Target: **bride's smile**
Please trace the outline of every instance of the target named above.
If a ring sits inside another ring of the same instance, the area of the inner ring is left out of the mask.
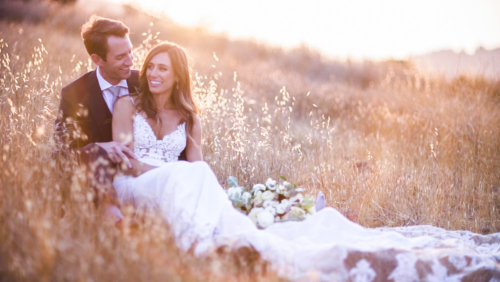
[[[150,92],[153,94],[166,94],[170,95],[176,83],[176,78],[170,57],[168,53],[164,52],[156,55],[150,61],[147,66],[146,74],[148,81]]]

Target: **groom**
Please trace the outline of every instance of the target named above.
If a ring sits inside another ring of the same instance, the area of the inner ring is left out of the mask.
[[[124,144],[112,141],[112,132],[111,123],[114,103],[118,97],[136,92],[139,87],[139,72],[131,69],[133,64],[132,45],[128,35],[130,30],[122,22],[96,16],[92,16],[88,22],[83,25],[81,34],[86,50],[97,67],[94,71],[85,74],[62,89],[58,115],[56,121],[55,135],[58,142],[79,154],[82,162],[86,167],[91,177],[92,186],[96,189],[97,202],[106,202],[106,214],[114,216],[117,222],[123,217],[116,205],[117,201],[112,184],[112,179],[116,171],[116,164],[122,163],[131,167],[130,158],[136,158],[133,152]]]

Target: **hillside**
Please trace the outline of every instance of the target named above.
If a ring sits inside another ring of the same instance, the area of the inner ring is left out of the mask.
[[[419,56],[415,56],[412,60],[418,68],[433,75],[442,75],[449,79],[460,75],[483,76],[493,80],[500,78],[500,48],[489,50],[482,48],[478,48],[474,54],[467,54],[463,52],[457,53],[450,50],[442,50]]]

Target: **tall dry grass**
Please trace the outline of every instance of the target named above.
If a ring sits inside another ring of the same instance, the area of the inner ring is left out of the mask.
[[[365,63],[352,68],[318,58],[307,50],[283,51],[240,41],[233,42],[214,37],[214,41],[225,44],[205,44],[209,35],[192,31],[185,43],[195,61],[195,94],[201,106],[204,132],[204,157],[222,182],[231,174],[247,185],[283,174],[313,194],[323,190],[329,204],[354,221],[366,227],[430,224],[448,229],[461,229],[484,233],[499,232],[498,191],[500,187],[500,83],[479,77],[461,77],[451,81],[423,75],[405,62]],[[178,250],[166,224],[154,215],[145,215],[139,228],[120,231],[102,218],[102,207],[93,206],[93,196],[73,160],[58,164],[52,154],[55,146],[51,139],[61,87],[92,68],[78,34],[64,29],[55,32],[50,22],[42,24],[0,22],[0,124],[1,128],[0,197],[0,276],[2,280],[93,280],[220,280],[277,279],[265,262],[257,262],[253,270],[235,253],[198,258]],[[134,40],[136,69],[153,38],[168,39],[176,32],[155,34],[154,26],[138,17],[128,19],[129,27],[143,27],[146,34]],[[353,70],[352,78],[335,76],[335,66],[344,71]],[[322,66],[303,70],[308,59]],[[123,208],[128,220],[133,217],[133,210]],[[241,48],[247,51],[241,60],[236,55]]]
[[[122,211],[127,216],[122,232],[103,217],[102,206],[95,206],[93,192],[86,184],[84,171],[80,171],[75,160],[58,158],[57,147],[51,139],[61,86],[84,73],[91,67],[85,57],[74,54],[71,43],[81,41],[77,36],[67,38],[60,35],[46,34],[45,27],[17,24],[11,25],[1,22],[2,37],[0,41],[1,69],[0,122],[1,130],[0,195],[0,281],[191,281],[252,280],[256,279],[279,280],[255,254],[241,250],[234,251],[221,249],[203,258],[196,258],[190,253],[181,252],[176,246],[169,228],[163,220],[154,214],[141,215],[141,224],[137,227],[127,224],[137,215],[125,206]],[[59,48],[61,40],[68,41],[62,53]],[[143,53],[143,47],[135,52],[138,57]]]

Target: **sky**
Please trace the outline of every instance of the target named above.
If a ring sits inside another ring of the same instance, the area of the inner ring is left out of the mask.
[[[394,59],[405,59],[411,56],[446,49],[471,54],[480,46],[489,49],[500,48],[500,0],[416,0],[412,1],[400,0],[309,0],[305,1],[285,0],[220,0],[216,1],[204,0],[111,0],[109,1],[133,3],[158,16],[164,15],[184,26],[202,26],[213,32],[226,34],[232,38],[250,38],[256,41],[289,48],[306,45],[332,58],[369,59],[375,60]]]

